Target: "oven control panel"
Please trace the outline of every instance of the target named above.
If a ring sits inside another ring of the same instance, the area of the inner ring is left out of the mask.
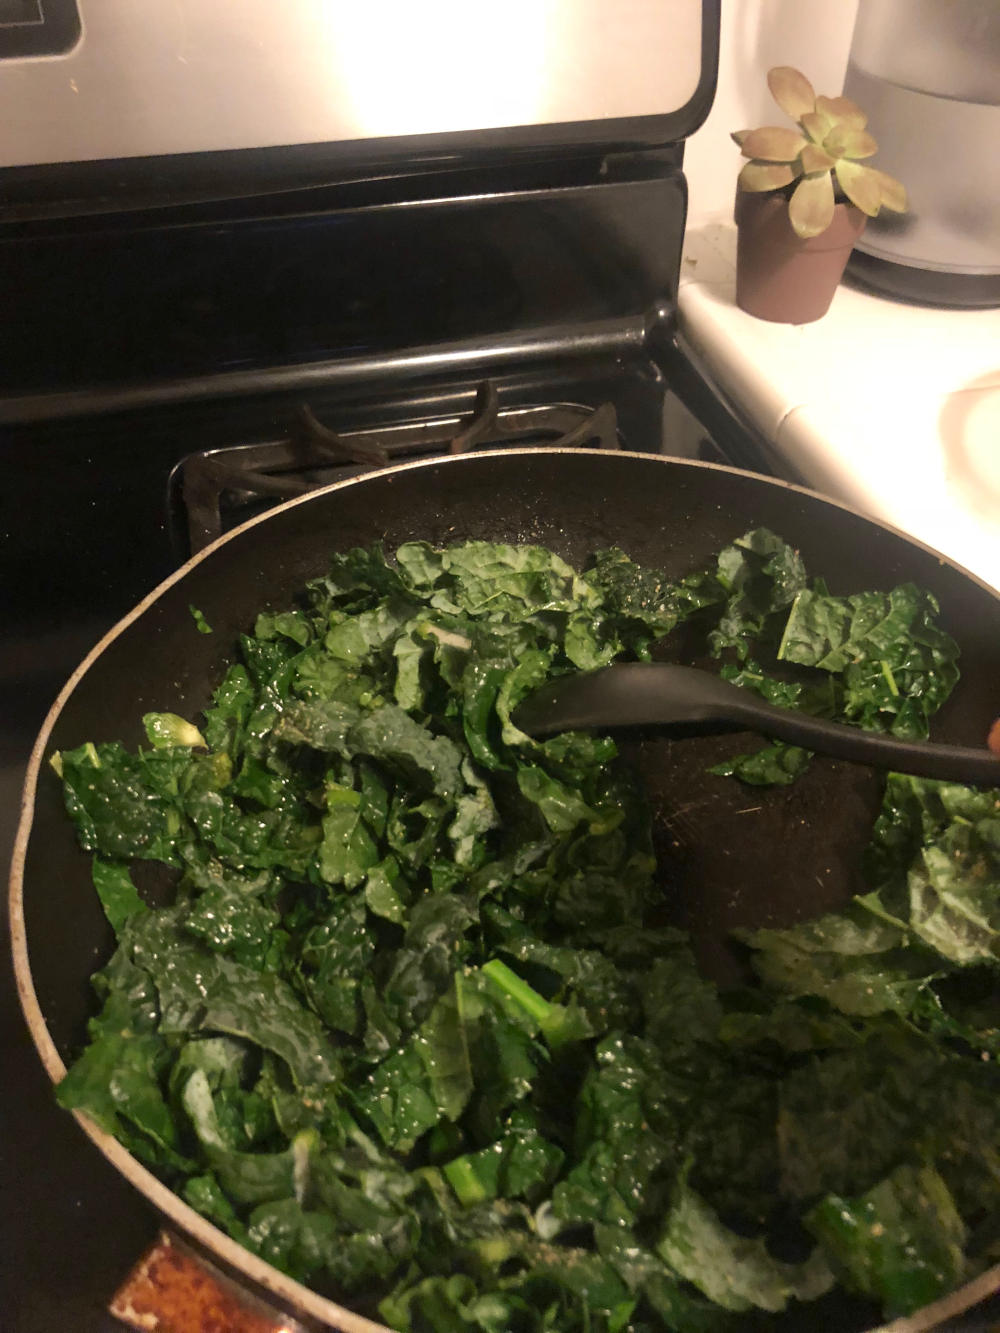
[[[567,145],[672,143],[690,132],[711,104],[717,0],[631,0],[621,8],[600,0],[509,0],[501,7],[458,0],[384,0],[365,6],[354,0],[170,0],[0,0],[0,168],[307,145],[340,145],[345,157],[423,154],[428,142],[454,150],[453,135],[488,136],[497,148],[559,148]]]
[[[78,43],[81,33],[81,25],[76,0],[0,0],[0,60],[64,55]]]

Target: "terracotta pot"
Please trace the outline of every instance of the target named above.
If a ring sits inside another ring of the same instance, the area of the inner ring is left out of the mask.
[[[815,321],[827,312],[852,250],[866,223],[867,217],[854,204],[837,203],[832,224],[821,235],[804,240],[796,235],[788,218],[786,197],[771,193],[736,192],[735,217],[738,233],[736,305],[748,313],[768,321],[799,324]]]

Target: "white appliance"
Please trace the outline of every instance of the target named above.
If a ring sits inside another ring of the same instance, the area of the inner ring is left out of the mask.
[[[880,150],[875,162],[905,183],[911,200],[906,214],[883,213],[870,221],[851,261],[854,274],[878,289],[905,299],[957,306],[1000,305],[1000,2],[996,0],[860,0],[844,91],[866,111]]]

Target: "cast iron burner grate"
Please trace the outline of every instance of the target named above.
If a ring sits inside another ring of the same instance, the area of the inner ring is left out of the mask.
[[[174,541],[186,540],[193,555],[229,529],[282,500],[407,459],[465,453],[484,447],[587,447],[616,450],[621,447],[615,406],[607,402],[595,408],[571,403],[500,408],[495,385],[488,380],[479,386],[471,415],[417,420],[396,425],[338,432],[320,422],[308,406],[299,408],[296,433],[282,440],[212,449],[188,455],[175,466],[169,481],[169,504]]]

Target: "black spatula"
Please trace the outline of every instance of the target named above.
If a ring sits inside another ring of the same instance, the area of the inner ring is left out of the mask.
[[[538,736],[569,730],[681,724],[707,724],[754,731],[828,755],[909,774],[976,785],[1000,785],[1000,759],[987,749],[900,740],[847,725],[834,723],[770,704],[751,692],[699,669],[664,663],[624,663],[551,681],[523,701],[516,709],[512,721],[527,734]]]

